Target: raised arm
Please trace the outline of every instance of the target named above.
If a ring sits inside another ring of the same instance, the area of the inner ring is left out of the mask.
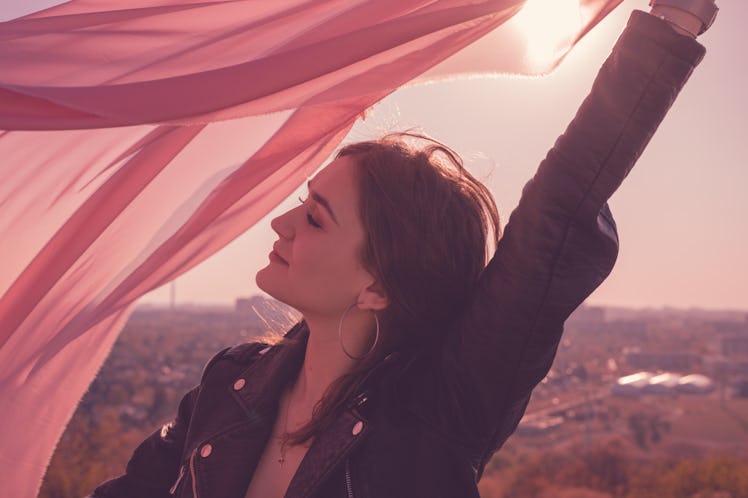
[[[489,458],[516,428],[534,388],[550,369],[566,318],[610,273],[616,258],[618,247],[616,228],[606,202],[633,166],[692,71],[704,55],[704,48],[691,37],[676,33],[669,22],[636,10],[572,122],[545,157],[533,179],[525,186],[519,205],[511,215],[496,253],[483,274],[471,306],[457,327],[439,348],[415,362],[410,375],[410,409],[464,449],[478,475]]]

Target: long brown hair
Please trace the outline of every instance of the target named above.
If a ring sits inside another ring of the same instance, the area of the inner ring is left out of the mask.
[[[359,212],[366,234],[360,257],[364,267],[376,277],[386,293],[390,305],[379,314],[381,334],[375,350],[357,364],[354,370],[333,382],[315,407],[310,422],[288,435],[287,442],[300,445],[331,425],[360,385],[366,374],[388,354],[395,351],[413,352],[427,342],[439,341],[443,332],[460,316],[475,289],[477,281],[500,237],[500,220],[494,200],[487,188],[465,169],[458,154],[438,141],[416,133],[388,134],[381,139],[345,145],[336,157],[352,157],[356,160],[359,185]],[[421,148],[408,142],[425,143]]]

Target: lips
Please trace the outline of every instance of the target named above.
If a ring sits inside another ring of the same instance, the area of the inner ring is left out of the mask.
[[[273,249],[269,256],[270,259],[279,263],[283,264],[288,265],[288,261],[283,257],[280,254],[277,247],[277,243],[273,245]]]

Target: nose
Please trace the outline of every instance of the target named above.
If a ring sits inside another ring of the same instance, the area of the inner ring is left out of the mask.
[[[288,239],[292,239],[294,235],[293,213],[299,208],[293,208],[280,215],[272,220],[271,221],[271,227],[281,238]]]

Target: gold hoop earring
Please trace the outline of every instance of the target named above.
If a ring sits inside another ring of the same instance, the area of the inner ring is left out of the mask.
[[[379,339],[380,331],[380,324],[376,313],[372,311],[375,320],[376,328],[375,338],[374,342],[368,351],[364,354],[360,356],[355,356],[349,353],[349,351],[345,348],[343,340],[343,322],[348,313],[357,304],[353,304],[348,307],[341,316],[338,329],[339,335],[339,342],[342,350],[351,360],[360,360],[371,354],[375,349]]]

